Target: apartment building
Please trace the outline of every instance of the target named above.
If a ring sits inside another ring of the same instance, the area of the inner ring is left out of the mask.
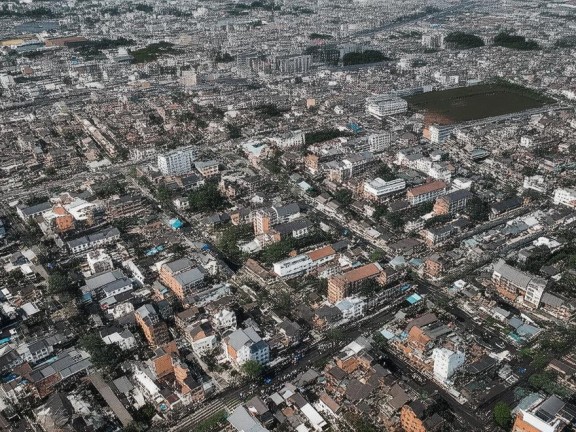
[[[385,132],[376,134],[372,134],[368,136],[368,151],[375,153],[379,153],[384,151],[390,146],[391,142],[391,133],[387,131]]]
[[[298,55],[290,55],[280,56],[275,59],[275,65],[276,69],[279,73],[288,75],[295,74],[303,74],[308,72],[312,63],[312,55]]]
[[[216,176],[219,174],[219,165],[218,161],[214,160],[210,160],[208,161],[199,161],[194,163],[195,168],[203,177],[208,178]]]
[[[555,395],[553,395],[544,400],[541,398],[527,408],[521,408],[516,415],[514,423],[512,428],[512,432],[559,432],[567,430],[570,424],[573,424],[576,417],[576,407],[565,402]]]
[[[471,192],[466,189],[460,189],[437,198],[433,210],[435,215],[443,215],[454,214],[459,212],[465,209],[468,201],[473,196]]]
[[[543,279],[518,270],[507,264],[504,260],[500,259],[494,266],[492,277],[492,282],[497,291],[502,297],[511,301],[516,301],[521,295],[523,298],[523,303],[527,306],[533,308],[538,308],[542,297],[549,282]]]
[[[188,258],[183,258],[175,261],[166,263],[161,266],[159,273],[160,281],[172,291],[178,298],[182,300],[193,291],[193,289],[202,287],[204,283],[204,272],[198,267]]]
[[[407,198],[411,205],[417,205],[421,203],[433,200],[439,196],[445,194],[447,186],[444,181],[437,180],[412,188],[407,191]]]
[[[156,347],[167,343],[170,341],[170,337],[166,323],[160,318],[153,305],[149,304],[145,304],[135,311],[135,320],[143,332],[148,344],[152,347]]]
[[[406,187],[406,183],[404,179],[395,179],[390,181],[386,181],[378,177],[373,180],[364,182],[363,189],[364,197],[369,200],[378,202],[390,194],[404,190]]]
[[[559,188],[554,191],[553,203],[557,205],[564,205],[572,208],[576,208],[576,189],[570,188]]]
[[[256,235],[269,233],[273,226],[278,224],[290,222],[300,217],[300,209],[299,205],[295,203],[293,203],[283,206],[276,206],[269,208],[257,210],[253,217],[254,232]]]
[[[326,164],[326,168],[328,172],[328,176],[331,181],[338,182],[342,182],[365,172],[376,160],[372,152],[359,152],[346,157],[339,161],[331,161]]]
[[[260,338],[252,326],[245,329],[238,329],[223,339],[223,348],[226,356],[235,366],[240,366],[250,360],[254,360],[263,365],[267,364],[270,360],[270,349],[268,343]]]
[[[305,142],[305,133],[299,129],[294,131],[287,132],[279,136],[271,138],[271,140],[279,149],[283,150],[293,148],[298,148],[304,146]]]
[[[105,205],[106,217],[107,220],[113,220],[126,217],[134,216],[143,213],[146,209],[146,200],[140,195],[125,195],[123,196],[116,196],[108,200]]]
[[[306,273],[336,258],[337,254],[332,246],[326,246],[310,252],[286,259],[273,264],[273,270],[276,275],[287,278],[292,277]]]
[[[404,432],[435,432],[443,430],[443,426],[445,425],[445,420],[437,413],[433,413],[424,402],[417,400],[409,403],[403,406],[400,411],[400,424]]]
[[[71,252],[72,253],[78,253],[109,244],[118,241],[120,238],[120,231],[116,228],[108,228],[93,234],[68,241],[67,245]]]
[[[372,263],[354,269],[342,274],[333,276],[328,279],[328,301],[333,304],[355,293],[360,287],[363,282],[370,279],[376,279],[381,273],[383,269],[378,263]]]
[[[192,171],[193,163],[195,159],[195,150],[190,146],[184,147],[165,153],[158,155],[157,162],[160,172],[165,175],[181,175],[186,174]]]

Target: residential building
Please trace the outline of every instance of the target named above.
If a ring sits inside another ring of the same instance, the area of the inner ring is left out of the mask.
[[[297,54],[295,55],[288,55],[276,57],[275,61],[276,69],[279,73],[284,74],[290,75],[295,74],[304,74],[308,72],[312,63],[312,55],[303,55]]]
[[[400,411],[400,422],[403,432],[432,432],[441,431],[446,421],[437,413],[431,413],[430,407],[421,401],[417,400],[409,403],[403,406]]]
[[[195,354],[201,356],[215,349],[218,345],[218,339],[212,327],[208,321],[203,321],[203,322],[192,325],[187,328],[185,332],[185,336]]]
[[[67,245],[71,252],[72,253],[78,253],[109,244],[118,241],[120,238],[120,231],[116,228],[108,228],[93,234],[68,241]]]
[[[397,96],[387,95],[379,95],[377,96],[373,96],[366,98],[366,113],[371,115],[381,120],[385,117],[392,115],[406,112],[408,107],[407,101]]]
[[[184,147],[165,153],[158,155],[157,160],[158,168],[163,175],[181,175],[189,173],[192,171],[193,163],[196,157],[195,149],[190,146],[188,147]]]
[[[92,299],[103,301],[108,298],[133,290],[133,283],[131,279],[125,276],[122,270],[113,270],[95,274],[85,279],[85,285],[81,289],[82,293]]]
[[[446,269],[446,263],[444,259],[440,255],[436,254],[433,254],[426,259],[424,265],[424,271],[426,275],[433,277],[438,277],[442,275]]]
[[[366,307],[366,302],[362,299],[358,297],[353,296],[345,298],[338,302],[333,305],[340,310],[342,315],[342,318],[346,320],[355,320],[360,318],[364,316]]]
[[[108,200],[105,205],[106,217],[107,220],[113,220],[142,214],[146,209],[146,202],[142,195],[125,195],[123,196],[116,196]]]
[[[442,143],[448,139],[452,132],[453,128],[452,126],[440,125],[434,125],[429,126],[430,140],[433,143],[438,144]]]
[[[354,269],[342,274],[330,277],[328,280],[328,301],[333,304],[355,293],[360,287],[363,282],[372,279],[376,279],[381,273],[383,269],[378,263],[372,263]]]
[[[179,299],[183,299],[192,292],[193,289],[201,287],[204,283],[204,272],[199,269],[189,258],[182,258],[175,261],[169,262],[162,265],[159,272],[160,281],[172,291]]]
[[[226,356],[234,365],[239,366],[250,360],[254,360],[263,365],[267,364],[270,360],[270,349],[268,343],[260,338],[252,326],[245,329],[238,329],[223,339],[223,348]]]
[[[273,264],[273,272],[279,276],[288,278],[306,273],[334,259],[337,254],[332,246],[326,246],[310,252],[292,257]]]
[[[299,205],[295,203],[293,203],[283,206],[275,206],[270,208],[258,210],[254,215],[253,219],[254,231],[255,235],[269,233],[273,226],[283,223],[290,222],[300,217],[300,209]]]
[[[565,402],[555,395],[551,395],[545,400],[540,399],[534,404],[527,408],[521,408],[516,415],[514,423],[512,428],[512,432],[561,432],[566,430],[570,424],[573,424],[576,416],[576,407]]]
[[[363,188],[365,198],[372,201],[381,201],[385,197],[393,193],[401,191],[406,188],[406,181],[403,179],[396,179],[389,181],[385,181],[382,179],[377,177],[374,180],[365,182]]]
[[[236,314],[232,310],[222,309],[213,316],[212,320],[213,324],[216,328],[220,330],[231,329],[236,329],[237,325],[237,319]]]
[[[452,376],[465,362],[465,353],[458,351],[455,352],[445,348],[435,348],[432,355],[434,362],[434,374],[435,378],[443,382],[447,382]]]
[[[460,189],[449,193],[443,196],[438,197],[434,205],[433,211],[435,215],[443,215],[454,214],[459,212],[465,209],[467,204],[468,200],[473,196],[471,192],[466,189]]]
[[[527,190],[533,190],[540,193],[546,193],[547,189],[547,183],[542,175],[535,175],[533,176],[528,176],[524,177],[523,188]]]
[[[166,323],[160,319],[160,317],[153,306],[150,304],[146,304],[135,310],[135,315],[136,323],[140,326],[149,345],[155,347],[168,343],[170,340],[170,335]]]
[[[114,267],[112,259],[110,255],[106,253],[103,249],[96,249],[98,250],[90,251],[87,255],[87,263],[92,273],[93,274],[102,273],[113,269]]]
[[[407,191],[407,198],[411,205],[417,205],[421,203],[433,200],[442,195],[446,193],[447,184],[443,181],[437,180],[412,188]]]
[[[287,132],[279,136],[271,138],[271,139],[279,149],[283,150],[293,148],[298,148],[304,146],[305,142],[305,133],[300,130],[296,130]]]
[[[564,205],[572,208],[576,208],[576,189],[570,188],[559,188],[554,191],[553,203],[557,205]]]
[[[387,131],[386,132],[374,134],[370,134],[368,137],[368,151],[375,153],[380,153],[386,150],[390,146],[391,142],[391,133]]]
[[[113,327],[111,327],[100,330],[100,336],[104,342],[108,345],[112,344],[116,344],[123,350],[129,350],[136,347],[137,343],[135,337],[129,329],[125,329]]]
[[[37,204],[30,206],[17,206],[16,210],[21,219],[27,222],[31,218],[36,216],[43,215],[47,214],[52,211],[52,204],[49,202],[45,202]]]
[[[203,177],[208,178],[219,175],[219,165],[218,161],[214,160],[210,160],[208,161],[198,161],[193,164],[195,168]]]
[[[429,34],[422,34],[421,44],[426,48],[431,49],[437,49],[444,48],[444,35],[440,33],[433,33]]]
[[[538,308],[541,299],[547,286],[547,281],[543,279],[518,270],[507,264],[504,260],[500,259],[494,266],[492,277],[492,282],[500,295],[505,298],[511,301],[516,301],[519,296],[523,296],[523,303],[527,306],[534,308]]]

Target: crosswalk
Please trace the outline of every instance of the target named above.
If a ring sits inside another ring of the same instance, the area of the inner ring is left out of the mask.
[[[223,410],[229,414],[241,404],[241,401],[235,397],[232,397],[223,399],[217,399],[186,417],[177,425],[171,428],[169,432],[192,431],[195,426],[210,418],[212,416]]]

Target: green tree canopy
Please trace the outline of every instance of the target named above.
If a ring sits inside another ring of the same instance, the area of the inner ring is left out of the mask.
[[[511,409],[506,403],[502,402],[498,402],[494,407],[493,412],[493,416],[495,423],[504,429],[509,430],[512,420]]]
[[[263,370],[263,366],[255,360],[247,360],[241,367],[242,374],[246,377],[252,380],[256,380],[262,376]]]
[[[189,196],[190,211],[199,211],[206,212],[215,211],[221,209],[225,206],[225,200],[218,190],[216,183],[209,183],[196,190],[191,192]]]

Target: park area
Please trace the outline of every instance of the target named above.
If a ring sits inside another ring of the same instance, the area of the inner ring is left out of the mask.
[[[542,107],[555,101],[528,88],[508,83],[492,83],[424,93],[406,97],[410,110],[425,114],[425,123],[446,125],[477,120],[504,115]]]

